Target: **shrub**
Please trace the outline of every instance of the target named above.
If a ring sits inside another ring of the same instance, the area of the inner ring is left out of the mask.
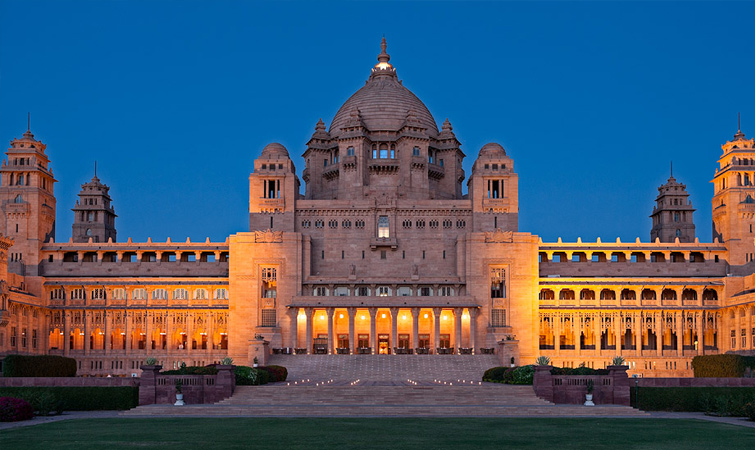
[[[532,385],[535,371],[533,365],[528,365],[515,368],[511,370],[513,381],[512,379],[512,384],[527,385]]]
[[[126,386],[118,387],[0,387],[0,396],[10,396],[24,399],[32,404],[33,409],[41,413],[45,410],[58,412],[63,411],[126,410],[138,406],[138,387]]]
[[[733,354],[723,354],[721,355],[714,355],[696,356],[693,358],[692,365],[695,377],[744,377],[748,367],[751,373],[755,366],[755,357],[750,357]]]
[[[744,405],[742,409],[743,409],[744,416],[748,418],[751,421],[755,421],[755,402],[749,402]]]
[[[509,369],[505,367],[495,367],[487,370],[483,373],[482,381],[495,382],[503,382],[504,373]]]
[[[630,400],[632,405],[646,411],[704,412],[709,414],[743,416],[747,413],[745,405],[755,402],[755,389],[750,387],[639,387],[639,405],[637,405],[637,390],[636,386],[631,386],[631,393]]]
[[[0,397],[0,422],[12,422],[32,419],[33,415],[33,409],[29,402],[23,399],[11,397]]]
[[[536,365],[542,366],[546,366],[550,364],[550,358],[546,356],[539,356],[536,360]]]
[[[281,382],[287,380],[287,370],[285,367],[276,365],[272,365],[268,366],[260,367],[257,368],[268,372],[270,382]]]
[[[270,380],[270,372],[269,372],[263,368],[254,368],[247,366],[235,366],[234,370],[236,381],[236,385],[258,385],[267,384]]]
[[[3,377],[72,377],[76,376],[77,364],[75,359],[60,356],[48,355],[27,356],[25,355],[7,355],[3,361]]]

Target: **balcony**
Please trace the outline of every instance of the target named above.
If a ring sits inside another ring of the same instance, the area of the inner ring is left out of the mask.
[[[327,180],[332,180],[338,177],[340,172],[340,165],[339,163],[335,163],[324,168],[322,175],[322,177],[326,179]]]
[[[442,179],[445,175],[445,169],[444,167],[434,163],[428,163],[428,177],[434,179]]]
[[[384,174],[388,174],[398,172],[399,168],[399,161],[395,159],[371,159],[368,164],[368,168],[371,173]]]
[[[393,238],[373,238],[370,243],[370,248],[374,250],[380,247],[389,247],[393,250],[397,249],[398,243],[397,245],[397,240],[394,236]]]

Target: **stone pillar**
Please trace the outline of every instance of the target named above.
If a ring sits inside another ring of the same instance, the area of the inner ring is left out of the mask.
[[[434,322],[433,348],[437,350],[440,345],[439,339],[440,341],[440,321],[442,310],[442,308],[433,308],[433,324]]]
[[[642,337],[644,325],[642,322],[642,318],[641,314],[635,312],[633,315],[633,327],[635,347],[635,351],[637,356],[642,356]]]
[[[313,341],[312,343],[313,327],[312,321],[313,317],[313,308],[309,307],[304,308],[306,318],[306,350],[307,354],[312,354],[312,349]]]
[[[331,307],[326,308],[327,317],[328,325],[327,323],[328,345],[328,354],[333,354],[334,352],[334,309],[335,308]]]
[[[578,325],[574,328],[576,329],[575,336],[575,355],[581,355],[582,345],[583,323],[583,317],[580,318],[581,314],[575,314],[578,320]],[[572,323],[573,323],[577,320],[573,320]]]
[[[104,353],[106,356],[110,354],[111,325],[110,324],[110,316],[107,310],[103,311],[104,335]]]
[[[469,325],[469,345],[472,349],[472,353],[475,354],[475,345],[476,341],[475,337],[476,331],[477,308],[468,308],[470,318]]]
[[[191,357],[193,353],[193,344],[195,329],[195,318],[193,313],[189,313],[186,317],[187,339],[187,357]],[[190,366],[191,364],[186,363]]]
[[[561,320],[561,313],[556,313],[553,318],[554,328],[554,348],[556,355],[560,355],[560,350],[561,350],[560,346],[561,326],[562,325]]]
[[[656,337],[656,350],[655,354],[657,357],[661,357],[663,353],[663,334],[665,329],[665,325],[664,321],[663,314],[659,312],[653,315],[655,321],[654,326],[655,333]]]
[[[454,308],[454,313],[455,327],[454,334],[455,332],[454,341],[454,347],[458,349],[462,347],[463,343],[462,342],[462,318],[463,308]]]
[[[418,348],[419,344],[419,322],[420,308],[414,307],[416,308],[411,308],[412,318],[412,341],[411,345],[415,348]]]
[[[64,324],[63,328],[63,344],[64,356],[68,356],[70,353],[70,317],[71,313],[67,310],[62,311]],[[17,341],[18,344],[18,338]]]
[[[142,365],[141,367],[142,373],[139,382],[139,405],[148,405],[157,403],[157,384],[156,379],[163,366],[158,365]]]
[[[169,358],[173,350],[173,332],[174,330],[173,325],[174,317],[169,311],[165,318],[166,322],[166,353]],[[168,363],[166,360],[166,364]]]
[[[355,307],[348,307],[347,310],[349,322],[349,351],[352,355],[356,353],[355,319],[356,309]]]
[[[550,365],[544,366],[537,365],[534,367],[535,371],[533,378],[533,388],[537,396],[549,402],[553,402],[554,398],[553,377],[551,370],[553,366]]]
[[[289,345],[292,349],[298,347],[298,308],[288,308],[287,313],[289,317],[289,326],[290,330],[289,339]],[[216,261],[219,261],[219,256],[216,256]],[[215,330],[213,328],[213,336]]]
[[[617,313],[614,317],[614,330],[616,351],[616,355],[620,356],[624,353],[622,351],[623,335],[622,330],[624,330],[625,325],[623,322],[623,317]]]
[[[751,350],[755,348],[755,342],[753,342],[754,337],[749,335],[751,334],[753,326],[752,307],[751,305],[746,305],[746,322],[747,326],[746,333],[746,339],[747,345],[744,347],[749,347]]]
[[[391,347],[396,348],[398,345],[397,333],[398,325],[398,320],[399,308],[395,307],[391,307],[390,311],[392,323],[391,332]]]
[[[613,384],[613,404],[628,406],[630,405],[630,380],[627,374],[628,366],[618,366],[608,365],[609,374],[612,378]]]
[[[377,350],[377,330],[376,326],[377,310],[376,306],[368,308],[370,316],[370,345],[372,354],[376,354]]]
[[[695,315],[695,319],[697,338],[697,355],[704,355],[703,324],[703,317],[702,313],[698,312]]]
[[[684,355],[683,348],[684,321],[684,315],[680,312],[674,312],[675,326],[675,331],[677,338],[677,356],[680,357]]]

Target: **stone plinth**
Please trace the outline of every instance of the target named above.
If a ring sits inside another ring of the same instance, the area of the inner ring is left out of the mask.
[[[249,340],[248,357],[249,364],[252,365],[255,357],[258,359],[258,364],[263,366],[266,365],[270,354],[269,341],[253,339]]]
[[[502,340],[498,342],[498,355],[500,360],[503,367],[512,367],[512,357],[513,359],[513,365],[515,366],[520,364],[519,357],[519,340]]]
[[[142,374],[139,389],[139,405],[157,404],[158,391],[157,393],[157,377],[162,367],[161,365],[141,365]]]

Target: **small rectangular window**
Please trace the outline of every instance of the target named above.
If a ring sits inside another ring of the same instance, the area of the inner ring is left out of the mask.
[[[379,216],[378,221],[378,238],[390,238],[389,223],[389,216]]]
[[[387,259],[387,252],[384,250],[382,250],[381,253],[381,259]]]

